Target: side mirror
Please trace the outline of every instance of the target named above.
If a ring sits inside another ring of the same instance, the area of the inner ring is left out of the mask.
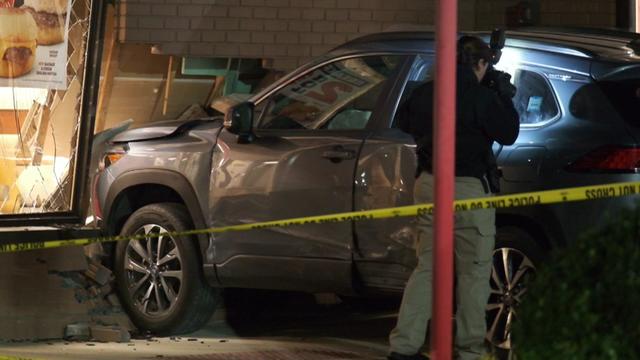
[[[239,137],[238,141],[243,143],[250,142],[253,138],[253,124],[254,104],[250,102],[243,102],[230,107],[227,111],[224,118],[224,127],[230,132],[236,135]]]

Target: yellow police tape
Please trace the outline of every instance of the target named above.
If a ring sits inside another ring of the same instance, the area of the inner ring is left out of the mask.
[[[578,187],[525,193],[460,200],[454,202],[454,211],[464,211],[494,208],[506,208],[559,203],[627,196],[640,194],[640,182],[627,182],[592,186]],[[198,229],[161,235],[185,236],[236,231],[242,231],[299,225],[331,223],[346,221],[356,221],[414,216],[433,213],[433,204],[422,204],[408,206],[340,213],[238,225],[204,229]],[[24,251],[86,245],[94,243],[112,242],[125,240],[142,239],[153,237],[158,237],[162,234],[148,234],[146,235],[124,236],[115,236],[103,237],[7,244],[0,244],[0,253],[20,252]]]

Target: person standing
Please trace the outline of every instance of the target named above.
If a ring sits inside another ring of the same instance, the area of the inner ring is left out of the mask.
[[[511,100],[515,90],[509,82],[509,76],[504,74],[489,86],[482,85],[494,55],[492,50],[481,38],[463,35],[458,42],[455,189],[455,199],[477,198],[489,196],[495,189],[495,160],[492,150],[493,141],[506,146],[513,144],[519,133],[519,118]],[[455,237],[456,298],[457,304],[455,346],[456,358],[462,360],[477,360],[486,352],[484,341],[486,330],[485,310],[490,290],[489,281],[495,237],[495,209],[484,209],[455,213]],[[433,220],[431,214],[417,218],[417,250],[418,263],[406,285],[396,326],[389,335],[390,349],[388,360],[428,359],[419,352],[424,344],[428,322],[431,316],[432,289]],[[400,110],[398,121],[401,129],[413,136],[417,144],[418,169],[414,193],[415,203],[433,203],[434,179],[432,174],[433,150],[433,82],[427,82],[415,90]]]

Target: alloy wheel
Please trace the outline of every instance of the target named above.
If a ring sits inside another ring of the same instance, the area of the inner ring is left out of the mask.
[[[166,229],[159,225],[149,224],[141,227],[133,234],[144,238],[129,241],[126,250],[124,262],[126,277],[127,289],[135,307],[145,316],[156,317],[166,315],[175,305],[180,295],[182,280],[182,259],[175,241]]]
[[[503,247],[494,250],[492,271],[490,281],[491,289],[489,301],[486,310],[487,314],[488,328],[486,338],[495,348],[510,350],[512,346],[511,337],[511,329],[513,322],[517,316],[517,309],[527,291],[527,281],[535,272],[535,267],[530,259],[522,252],[516,249]]]

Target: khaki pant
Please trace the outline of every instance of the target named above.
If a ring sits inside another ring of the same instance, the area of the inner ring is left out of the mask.
[[[485,309],[490,291],[489,279],[491,271],[492,256],[495,240],[495,209],[474,210],[455,213],[455,265],[457,282],[456,293],[457,304],[455,347],[457,360],[477,360],[485,353],[484,340],[486,330]],[[432,288],[432,246],[433,240],[432,215],[418,217],[418,236],[417,251],[418,263],[406,285],[396,327],[390,334],[390,347],[392,352],[408,355],[418,353],[424,344],[428,320],[431,318]],[[478,198],[487,196],[479,179],[468,177],[456,177],[455,184],[456,189],[455,194],[456,199]],[[416,181],[415,194],[416,203],[433,203],[434,176],[423,173]]]

